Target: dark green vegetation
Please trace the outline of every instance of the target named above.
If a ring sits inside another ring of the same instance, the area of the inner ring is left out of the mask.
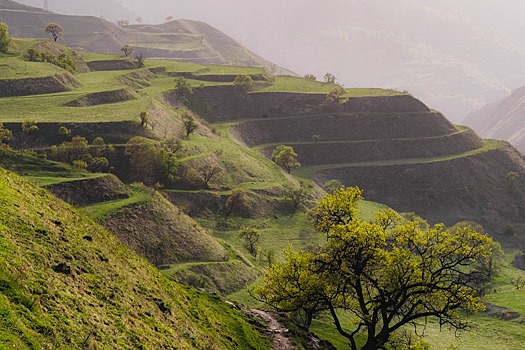
[[[253,329],[239,312],[233,310],[218,298],[191,290],[169,281],[151,266],[117,241],[115,237],[59,200],[12,173],[0,170],[1,213],[0,222],[2,233],[0,240],[0,303],[1,323],[0,341],[2,348],[17,349],[50,348],[63,349],[111,347],[124,349],[131,348],[157,349],[161,347],[193,349],[197,348],[210,349],[269,348],[269,343]]]

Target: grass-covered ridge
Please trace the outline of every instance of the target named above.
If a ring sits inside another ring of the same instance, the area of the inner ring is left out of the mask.
[[[62,69],[56,66],[46,62],[29,62],[21,60],[16,57],[7,57],[1,59],[0,68],[0,75],[1,79],[11,79],[32,78],[52,76],[56,74],[63,73]]]
[[[277,76],[271,86],[270,86],[259,91],[262,92],[288,92],[301,93],[322,94],[326,94],[336,87],[337,85],[333,83],[328,83],[317,81],[308,80],[300,77],[288,76]],[[350,89],[345,89],[346,93],[343,97],[360,97],[383,96],[393,96],[406,95],[407,93],[402,92],[390,89],[372,88],[348,88]]]
[[[53,348],[58,349],[94,348],[103,347],[130,349],[139,346],[145,349],[171,348],[188,349],[205,349],[212,345],[219,349],[255,348],[269,349],[268,341],[257,333],[246,321],[243,316],[218,299],[186,289],[162,277],[158,271],[121,244],[109,233],[61,201],[12,173],[0,169],[0,228],[2,232],[0,239],[0,309],[1,319],[0,346],[7,349]]]

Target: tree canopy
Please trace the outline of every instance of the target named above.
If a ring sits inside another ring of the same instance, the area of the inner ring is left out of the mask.
[[[122,46],[121,51],[123,51],[123,53],[124,53],[126,57],[130,55],[133,51],[133,47],[131,46],[132,45],[126,44]]]
[[[183,77],[179,77],[175,78],[175,87],[174,91],[177,98],[182,101],[186,102],[192,93],[193,91],[191,86],[187,79]]]
[[[163,148],[158,142],[138,136],[135,136],[128,141],[125,150],[125,155],[129,158],[130,172],[130,177],[135,180],[141,181],[148,185],[154,185],[157,183],[165,183],[173,180],[178,168],[178,160],[175,154]]]
[[[277,164],[285,169],[289,174],[291,171],[291,169],[296,168],[300,166],[300,164],[297,159],[298,155],[294,151],[292,146],[280,145],[273,150],[272,154],[271,159]]]
[[[0,22],[0,52],[7,53],[11,45],[11,39],[8,32],[8,27],[6,23]]]
[[[233,82],[233,85],[238,88],[242,91],[247,92],[251,90],[253,88],[254,82],[251,76],[242,74],[236,77]]]
[[[253,257],[257,257],[258,250],[257,247],[261,235],[259,230],[254,227],[250,226],[243,226],[240,231],[239,236],[244,242],[244,246]]]
[[[488,236],[478,233],[469,226],[462,226],[450,231],[440,224],[428,228],[417,221],[407,221],[391,210],[381,211],[368,222],[357,217],[361,192],[357,187],[338,190],[321,201],[313,212],[315,227],[327,235],[327,243],[316,252],[288,252],[284,262],[273,265],[268,271],[264,283],[254,291],[259,298],[281,311],[295,312],[302,311],[308,322],[319,310],[328,310],[339,333],[348,339],[350,349],[385,349],[406,324],[417,328],[416,320],[431,317],[437,318],[440,325],[448,325],[456,329],[465,329],[469,325],[461,317],[460,310],[474,312],[485,308],[479,297],[480,281],[486,281],[486,264],[500,248]],[[340,321],[338,310],[345,310],[353,315],[351,323],[343,325]],[[365,338],[363,344],[357,340]]]
[[[345,103],[348,102],[348,98],[344,98],[342,97],[346,94],[346,90],[342,87],[338,85],[331,89],[325,98],[325,104]]]
[[[49,22],[45,28],[45,32],[51,34],[55,42],[56,42],[58,38],[62,38],[63,36],[64,29],[63,28],[60,24],[53,22]]]
[[[326,72],[328,73],[325,73],[324,77],[324,81],[327,83],[335,83],[336,81],[336,77],[332,73]]]
[[[188,138],[190,134],[194,132],[197,128],[198,126],[194,119],[192,115],[186,112],[184,112],[182,116],[182,122],[184,127],[185,133],[185,137]]]

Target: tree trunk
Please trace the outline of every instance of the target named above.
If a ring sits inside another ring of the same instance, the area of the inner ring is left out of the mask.
[[[365,344],[361,349],[362,350],[377,350],[379,349],[379,345],[378,345],[376,340],[373,338],[368,338],[367,342]]]

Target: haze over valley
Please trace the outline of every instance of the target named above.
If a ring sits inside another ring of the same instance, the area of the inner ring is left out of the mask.
[[[407,90],[433,108],[438,109],[454,122],[459,122],[474,110],[505,96],[512,90],[525,84],[525,70],[522,63],[525,59],[525,31],[520,16],[525,10],[522,2],[514,0],[500,2],[478,1],[421,0],[367,1],[331,1],[329,5],[313,0],[275,1],[224,0],[176,1],[159,0],[150,2],[122,0],[121,19],[112,13],[111,20],[126,19],[132,23],[139,15],[145,23],[161,23],[169,16],[203,21],[216,27],[261,56],[300,75],[311,73],[321,79],[326,72],[333,73],[345,87],[380,87]],[[77,13],[101,15],[106,7],[112,8],[118,5],[117,1],[90,2],[89,9],[82,7],[82,1],[49,0],[50,10],[61,11],[64,7],[71,13],[73,5],[78,2]],[[43,6],[41,0],[23,0],[27,4]],[[130,16],[129,9],[135,14]]]
[[[99,0],[0,0],[0,349],[24,349],[380,350],[523,349],[525,338],[525,122],[525,32],[521,18],[525,5],[513,0],[498,4],[468,0],[317,1],[309,0],[276,1],[218,0],[177,1]]]

